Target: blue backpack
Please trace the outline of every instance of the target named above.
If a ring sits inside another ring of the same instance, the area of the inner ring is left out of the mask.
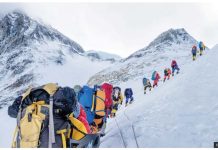
[[[124,93],[126,97],[127,96],[132,96],[133,94],[133,93],[131,88],[126,88]]]
[[[143,84],[144,86],[147,85],[147,81],[148,79],[144,77],[143,80]]]
[[[94,111],[90,111],[92,108],[93,99],[94,89],[91,88],[85,85],[81,90],[78,96],[78,100],[79,102],[83,107],[85,111],[87,116],[87,120],[90,125],[93,121],[95,116],[95,112]]]
[[[202,48],[203,46],[203,42],[201,40],[199,43],[199,48]]]
[[[155,80],[156,78],[156,72],[155,70],[152,74],[152,78],[150,79]]]
[[[78,95],[78,100],[80,104],[81,104],[85,111],[86,112],[87,120],[89,124],[93,124],[93,123],[99,127],[100,128],[101,128],[104,116],[105,116],[105,92],[101,90],[99,86],[94,86],[94,88],[91,88],[87,86],[83,86],[83,87],[80,91]]]

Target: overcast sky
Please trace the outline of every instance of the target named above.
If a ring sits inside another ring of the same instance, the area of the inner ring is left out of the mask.
[[[194,37],[198,40],[204,41],[207,46],[212,47],[216,44],[218,44],[218,3],[89,3],[18,3],[0,3],[0,13],[4,14],[16,9],[20,9],[24,11],[33,18],[41,19],[45,23],[50,25],[80,44],[85,50],[99,50],[118,54],[125,57],[138,50],[146,46],[162,32],[171,28],[184,28]]]

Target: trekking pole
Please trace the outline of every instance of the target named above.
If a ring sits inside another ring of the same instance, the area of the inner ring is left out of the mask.
[[[49,105],[50,103],[49,116],[49,148],[52,148],[52,144],[56,142],[55,141],[54,126],[53,113],[53,96],[50,96],[49,101],[50,101]]]

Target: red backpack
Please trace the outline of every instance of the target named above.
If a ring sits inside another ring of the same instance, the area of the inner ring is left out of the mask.
[[[171,67],[175,66],[177,63],[174,59],[171,64]]]
[[[106,95],[105,102],[105,106],[106,108],[110,108],[111,107],[113,103],[112,98],[113,86],[112,85],[108,83],[103,83],[105,84],[102,84],[101,88],[104,92],[105,90],[105,97]]]

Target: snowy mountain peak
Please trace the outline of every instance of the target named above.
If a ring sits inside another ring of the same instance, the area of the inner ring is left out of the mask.
[[[150,49],[149,48],[157,46],[161,44],[167,44],[169,45],[173,43],[179,44],[183,42],[183,43],[186,42],[193,42],[195,41],[194,38],[189,35],[184,28],[178,29],[171,29],[173,28],[169,29],[169,30],[164,32],[157,37],[154,41],[150,43],[146,49]]]
[[[21,44],[28,45],[30,41],[35,40],[39,42],[41,42],[45,40],[55,41],[59,41],[61,43],[66,46],[71,47],[72,52],[77,53],[83,53],[84,51],[80,45],[70,39],[51,27],[40,23],[35,20],[32,19],[24,13],[19,11],[14,11],[14,12],[7,14],[0,22],[0,44],[1,46],[11,42],[14,46],[18,46]],[[5,47],[0,48],[3,50],[4,48]]]
[[[32,84],[37,84],[39,80],[46,78],[45,82],[50,78],[41,72],[45,69],[44,73],[50,65],[55,67],[49,71],[54,77],[59,65],[59,72],[63,72],[71,69],[72,65],[76,62],[77,57],[81,57],[80,54],[84,53],[83,48],[78,44],[50,26],[41,23],[31,18],[23,12],[15,11],[4,16],[0,21],[0,89],[1,93],[0,100],[0,107],[6,104],[11,100],[21,91],[27,87]],[[62,68],[67,65],[70,66],[67,70]],[[10,97],[7,93],[11,93]],[[88,61],[89,63],[92,61]]]
[[[125,60],[124,61],[128,60],[129,58],[136,57],[141,57],[147,54],[148,53],[152,53],[156,51],[165,51],[170,50],[174,51],[177,46],[181,45],[185,45],[196,44],[197,42],[184,28],[176,29],[172,29],[172,28],[162,33],[156,38],[146,47],[136,52],[131,55]]]

